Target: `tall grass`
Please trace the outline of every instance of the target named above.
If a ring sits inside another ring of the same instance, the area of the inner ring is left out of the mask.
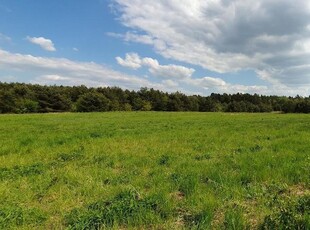
[[[234,114],[212,113],[111,112],[107,113],[11,115],[0,115],[0,228],[13,228],[30,229],[34,228],[75,229],[134,228],[165,229],[270,229],[281,226],[309,226],[309,207],[308,203],[310,174],[310,116],[302,114],[297,115],[283,114]]]

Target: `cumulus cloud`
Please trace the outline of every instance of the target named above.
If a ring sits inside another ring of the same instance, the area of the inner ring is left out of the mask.
[[[22,77],[27,73],[27,75],[31,75],[32,80],[34,76],[36,80],[32,83],[51,84],[78,85],[83,84],[90,86],[117,86],[129,89],[138,89],[143,86],[151,88],[166,90],[164,85],[151,82],[144,78],[125,74],[111,69],[105,66],[92,62],[77,62],[62,58],[52,58],[38,57],[30,55],[26,55],[17,53],[13,53],[0,49],[0,70],[11,73],[19,77],[19,81],[28,81]],[[0,81],[2,77],[0,74]]]
[[[282,85],[268,87],[266,86],[258,86],[254,85],[250,86],[230,84],[219,78],[209,76],[200,78],[193,78],[193,76],[185,75],[187,77],[181,78],[160,78],[156,81],[149,78],[140,77],[135,75],[128,75],[105,66],[92,62],[78,62],[63,58],[48,58],[9,52],[4,50],[0,49],[0,81],[14,81],[36,83],[40,84],[85,85],[94,87],[103,86],[117,86],[123,88],[137,90],[141,87],[147,87],[169,92],[174,92],[178,90],[187,94],[197,94],[208,95],[213,92],[225,93],[233,93],[237,92],[248,93],[291,95],[305,95],[310,94],[310,88],[304,85],[293,88]],[[157,60],[149,58],[142,58],[141,65],[152,66],[160,65]]]
[[[155,76],[165,77],[168,78],[179,78],[181,79],[191,77],[192,75],[195,70],[191,68],[184,67],[184,66],[175,65],[169,64],[171,65],[158,65],[150,66],[149,71],[151,73]]]
[[[120,57],[116,57],[116,60],[118,64],[122,66],[127,67],[134,69],[137,69],[141,67],[141,62],[142,62],[138,54],[134,53],[127,53],[125,59],[123,59]]]
[[[188,68],[183,66],[170,64],[168,65],[160,65],[158,61],[155,59],[147,57],[143,58],[141,58],[138,54],[134,53],[127,53],[124,60],[120,57],[116,57],[117,62],[121,65],[127,67],[134,69],[136,69],[140,68],[144,66],[148,67],[149,72],[154,76],[168,78],[187,78],[191,77],[195,70],[191,68]]]
[[[250,69],[254,70],[262,79],[276,86],[298,88],[303,86],[310,87],[310,7],[309,0],[259,0],[254,2],[250,0],[219,0],[209,1],[193,0],[189,1],[169,0],[148,1],[138,0],[113,0],[120,14],[120,20],[129,30],[122,38],[127,41],[137,42],[154,46],[155,50],[164,57],[197,65],[207,69],[221,73]],[[155,45],[155,41],[164,45],[159,48]]]
[[[303,83],[298,84],[295,78],[294,80],[294,87],[282,83],[279,79],[273,76],[279,76],[283,77],[284,74],[290,74],[288,73],[284,73],[284,69],[279,73],[277,69],[260,70],[256,70],[256,72],[262,79],[274,83],[268,86],[264,85],[254,85],[232,84],[227,82],[220,78],[208,76],[202,77],[193,77],[194,69],[183,66],[170,64],[168,65],[162,65],[155,59],[148,57],[141,58],[137,53],[127,53],[124,59],[117,57],[116,59],[119,64],[128,68],[137,69],[144,67],[148,67],[148,72],[154,76],[162,79],[161,84],[169,91],[176,91],[180,90],[188,94],[195,93],[199,93],[205,95],[207,95],[213,92],[222,93],[234,93],[238,92],[243,93],[255,93],[269,95],[289,95],[294,96],[298,94],[301,95],[306,96],[310,94],[310,86]],[[288,69],[285,71],[289,71],[289,67]]]
[[[200,88],[207,90],[212,89],[210,90],[214,90],[211,92],[221,92],[227,90],[228,90],[229,86],[233,86],[227,83],[223,80],[219,78],[209,77],[203,77],[201,78],[192,78],[184,79],[184,82],[189,85],[193,86],[198,89]]]
[[[43,37],[29,37],[29,35],[26,39],[30,42],[34,44],[38,45],[43,49],[47,51],[56,51],[56,47],[55,49],[53,42],[49,39],[47,39]]]
[[[221,86],[225,86],[226,84],[227,83],[223,80],[219,78],[205,77],[201,79],[200,78],[201,85],[208,87]]]

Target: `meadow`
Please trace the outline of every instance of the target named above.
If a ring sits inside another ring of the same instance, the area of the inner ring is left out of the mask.
[[[170,112],[108,112],[106,113],[80,113],[5,115],[0,115],[0,229],[251,229],[310,229],[310,115],[302,114],[265,114]]]

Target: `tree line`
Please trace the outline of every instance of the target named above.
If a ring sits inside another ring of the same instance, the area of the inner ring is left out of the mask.
[[[59,112],[93,112],[116,111],[190,111],[213,112],[272,112],[274,111],[288,113],[310,113],[310,97],[301,97],[297,95],[296,97],[254,95],[238,93],[234,94],[221,94],[213,93],[209,96],[193,95],[189,96],[179,92],[169,93],[147,88],[142,88],[137,91],[124,90],[118,87],[99,87],[95,88],[83,86],[50,86],[33,84],[17,83],[4,83],[0,82],[0,113],[36,113]]]

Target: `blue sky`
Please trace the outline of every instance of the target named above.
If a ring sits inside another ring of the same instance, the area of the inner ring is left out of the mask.
[[[196,0],[189,1],[169,0],[148,1],[142,0],[94,0],[90,1],[72,0],[29,0],[25,1],[9,0],[0,0],[0,82],[22,82],[44,84],[102,86],[116,86],[136,90],[143,86],[171,92],[179,91],[189,94],[208,95],[213,92],[226,93],[253,93],[273,95],[310,95],[310,4],[305,0],[259,0],[255,2],[248,0],[233,0],[229,1],[219,0],[202,1]]]

